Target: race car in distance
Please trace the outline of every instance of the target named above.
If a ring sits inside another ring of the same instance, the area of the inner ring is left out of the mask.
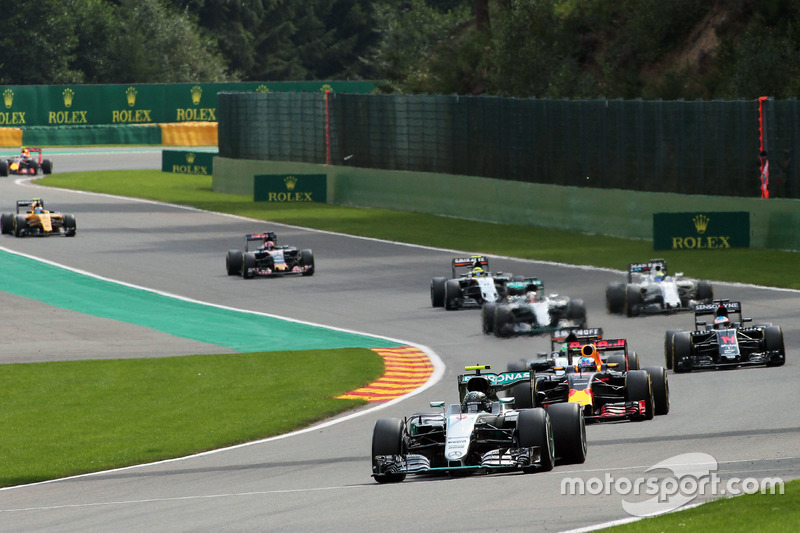
[[[585,326],[587,321],[586,310],[583,300],[560,296],[556,294],[545,295],[543,282],[537,278],[516,278],[506,283],[506,295],[495,302],[485,302],[481,315],[482,330],[486,335],[493,334],[499,337],[509,337],[517,335],[536,335],[564,328],[580,328]]]
[[[17,237],[34,236],[61,235],[72,238],[76,233],[76,221],[73,215],[52,211],[45,209],[43,200],[39,198],[29,200],[17,200],[16,205],[16,213],[1,213],[0,218],[0,234],[12,234]]]
[[[657,314],[691,310],[699,303],[710,303],[713,298],[712,285],[707,281],[700,281],[684,277],[682,273],[668,275],[666,259],[652,259],[646,263],[633,263],[628,265],[627,283],[617,282],[609,284],[606,290],[606,302],[609,313],[636,316],[644,314]]]
[[[666,369],[662,367],[650,367],[639,369],[638,357],[629,351],[626,339],[591,339],[591,330],[585,330],[587,335],[573,334],[567,337],[565,350],[557,352],[547,359],[529,363],[529,367],[535,375],[536,386],[535,395],[531,400],[531,405],[542,406],[548,409],[557,404],[574,403],[581,406],[587,421],[598,421],[628,419],[635,420],[652,419],[654,415],[666,415],[669,411],[669,389]],[[514,396],[524,396],[517,391],[513,391]]]
[[[514,397],[498,397],[498,393],[515,387],[531,396],[534,384],[530,372],[499,373],[481,373],[490,366],[478,365],[464,368],[476,372],[458,376],[459,403],[446,407],[443,401],[430,402],[430,406],[441,411],[414,414],[403,419],[395,418],[378,419],[374,427],[372,442],[372,477],[379,483],[401,482],[410,474],[447,474],[456,475],[474,472],[496,472],[514,470],[528,472],[552,470],[555,464],[569,464],[584,463],[586,455],[586,433],[582,412],[577,405],[564,404],[548,411],[541,408],[522,409],[514,408]]]
[[[700,304],[695,307],[694,331],[667,330],[665,337],[665,356],[667,368],[679,373],[700,369],[733,367],[755,365],[778,366],[785,364],[785,350],[783,333],[781,328],[768,323],[745,326],[753,318],[742,318],[741,302],[721,299],[709,304]],[[703,319],[707,317],[714,317],[711,323]]]
[[[300,274],[304,276],[313,276],[315,269],[313,252],[309,249],[298,250],[297,248],[285,245],[277,246],[277,235],[273,232],[262,233],[245,235],[245,243],[244,250],[228,250],[226,257],[226,270],[228,275],[240,275],[247,280],[257,276],[274,276],[288,274]]]
[[[455,310],[463,308],[479,308],[486,302],[494,302],[505,294],[505,287],[511,276],[502,272],[492,273],[488,271],[488,259],[483,256],[473,256],[464,258],[453,258],[452,263],[452,278],[440,277],[433,277],[430,284],[431,300],[432,307],[443,307],[447,310]]]
[[[7,157],[0,160],[0,176],[6,177],[10,174],[27,175],[38,175],[40,168],[43,174],[51,174],[53,166],[49,159],[43,159],[41,148],[23,148],[20,156]],[[31,156],[31,152],[38,153],[38,159]]]

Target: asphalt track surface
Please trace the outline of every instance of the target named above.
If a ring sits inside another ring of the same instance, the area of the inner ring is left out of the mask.
[[[429,400],[456,401],[455,377],[467,365],[481,362],[503,370],[508,361],[547,350],[546,338],[498,339],[481,334],[478,310],[451,312],[430,308],[428,283],[433,276],[447,274],[451,257],[464,252],[428,249],[324,233],[145,202],[36,187],[5,178],[0,181],[0,195],[9,206],[17,199],[40,196],[55,209],[76,214],[78,234],[75,238],[19,239],[3,235],[0,246],[102,276],[198,300],[399,339],[427,347],[445,363],[442,379],[419,394],[375,408],[371,405],[301,433],[193,457],[0,491],[0,530],[5,531],[488,531],[561,531],[629,517],[621,502],[645,500],[647,496],[621,495],[612,488],[608,494],[561,495],[562,481],[568,478],[630,480],[673,477],[671,470],[649,468],[678,454],[707,453],[719,464],[714,473],[722,479],[778,477],[787,480],[800,477],[800,411],[794,405],[800,379],[800,296],[797,292],[715,283],[715,296],[742,300],[746,316],[783,326],[788,353],[785,367],[670,375],[671,413],[648,422],[597,424],[588,426],[589,452],[584,465],[558,466],[550,473],[485,475],[457,478],[410,477],[401,484],[377,485],[370,477],[370,441],[376,419],[402,416],[428,409]],[[65,311],[4,293],[0,315],[6,327],[0,363],[71,358],[146,357],[225,352],[218,348],[142,328]],[[663,365],[664,330],[690,327],[691,314],[631,319],[606,315],[603,294],[608,282],[622,279],[622,273],[491,257],[491,269],[541,277],[549,290],[586,300],[590,325],[603,327],[607,337],[626,337],[644,365]],[[243,233],[273,228],[283,242],[314,249],[317,272],[312,278],[292,277],[246,281],[224,275],[224,251],[238,247]],[[160,152],[53,156],[56,171],[117,168],[160,168]],[[695,503],[714,497],[708,493],[689,501]],[[291,409],[291,397],[277,409]]]

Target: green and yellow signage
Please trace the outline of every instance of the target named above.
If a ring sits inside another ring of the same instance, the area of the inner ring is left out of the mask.
[[[218,152],[174,150],[162,150],[162,171],[167,172],[183,174],[202,175],[213,176],[213,159]]]
[[[746,248],[750,246],[750,221],[748,212],[677,212],[673,213],[653,213],[653,250],[683,250],[722,249],[740,247]]]
[[[281,203],[298,202],[327,202],[327,178],[325,174],[276,174],[272,175],[254,175],[254,201],[260,201]]]

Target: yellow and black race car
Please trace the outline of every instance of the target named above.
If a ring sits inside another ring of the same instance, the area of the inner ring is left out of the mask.
[[[0,217],[0,234],[12,234],[17,237],[30,236],[37,236],[60,235],[71,237],[76,235],[76,225],[75,216],[45,209],[43,199],[35,198],[31,200],[17,200],[16,205],[16,213],[3,213]]]

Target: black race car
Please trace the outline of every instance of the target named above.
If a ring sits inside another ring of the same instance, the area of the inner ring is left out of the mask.
[[[506,296],[495,302],[488,302],[484,304],[481,315],[482,331],[486,334],[493,334],[499,337],[508,337],[520,335],[537,335],[563,328],[583,328],[587,322],[586,309],[583,300],[566,297],[555,294],[545,295],[543,282],[537,278],[515,278],[506,284]]]
[[[228,275],[240,275],[247,280],[257,276],[273,276],[289,274],[299,274],[303,276],[312,276],[315,270],[313,252],[309,249],[299,250],[293,246],[277,246],[277,235],[272,232],[245,235],[245,250],[229,250],[226,255],[226,270]]]
[[[37,175],[40,170],[44,174],[51,174],[53,166],[49,159],[43,159],[41,148],[23,148],[20,155],[6,158],[0,159],[0,176],[6,177],[10,174],[25,175]],[[38,153],[38,158],[32,156],[31,152]]]
[[[472,256],[452,259],[452,278],[440,277],[433,277],[430,285],[431,301],[432,307],[443,307],[447,310],[455,310],[463,308],[480,308],[485,302],[493,302],[505,295],[505,286],[511,278],[510,274],[499,272],[493,273],[488,270],[488,259],[483,256]]]
[[[700,304],[695,307],[695,331],[667,330],[665,338],[665,356],[667,368],[672,369],[676,372],[688,372],[699,369],[724,368],[753,365],[779,366],[785,363],[785,350],[783,333],[781,328],[768,323],[745,326],[752,318],[742,318],[741,301],[716,300],[710,304]],[[712,323],[708,323],[703,317],[714,317]]]
[[[711,303],[713,296],[712,285],[707,281],[700,281],[684,277],[682,273],[668,275],[666,259],[652,259],[646,263],[633,263],[628,265],[627,283],[617,282],[609,284],[606,290],[606,300],[608,313],[636,316],[644,314],[657,314],[691,310],[699,303]]]

